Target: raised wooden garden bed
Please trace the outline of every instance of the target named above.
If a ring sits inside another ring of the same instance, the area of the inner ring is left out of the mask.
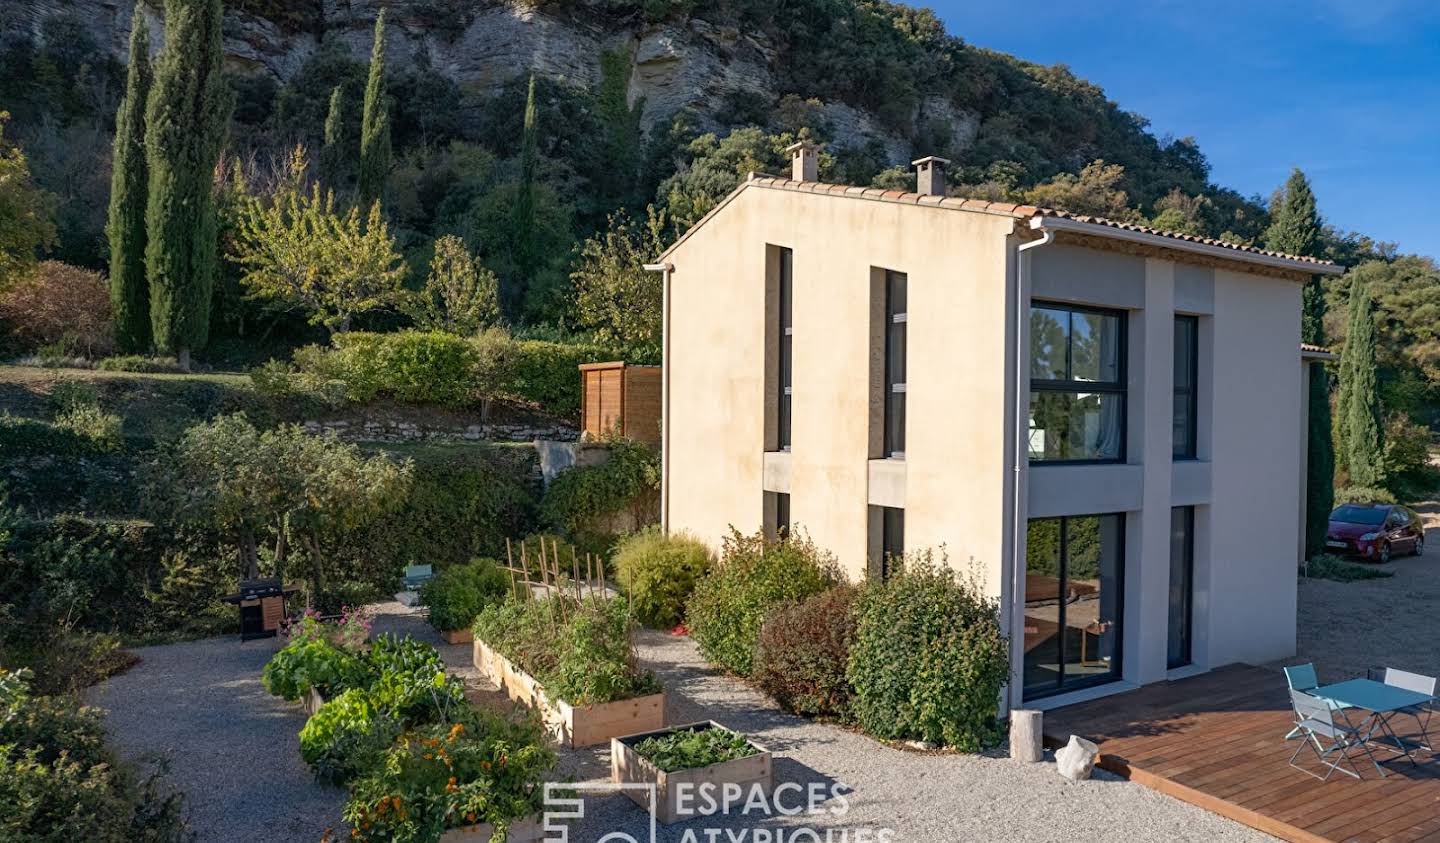
[[[754,787],[759,786],[768,797],[773,787],[772,753],[750,740],[750,746],[757,752],[749,756],[693,769],[665,772],[634,750],[634,746],[648,738],[658,737],[684,730],[721,729],[726,728],[715,721],[702,721],[611,739],[612,782],[619,784],[653,784],[656,789],[656,820],[667,825],[695,817],[724,810],[723,788],[728,785],[741,787],[738,806],[742,806]],[[642,808],[649,809],[649,793],[627,787],[623,792]],[[714,811],[705,811],[712,803]]]
[[[454,645],[461,644],[470,643],[474,640],[472,630],[468,628],[456,629],[458,630],[440,631],[441,638],[448,644]]]
[[[664,692],[615,702],[575,707],[562,700],[550,698],[539,682],[478,639],[473,644],[474,664],[481,673],[495,682],[510,699],[537,709],[550,732],[564,747],[575,748],[602,744],[616,737],[644,731],[664,729]]]
[[[536,816],[510,822],[506,837],[507,843],[537,843],[547,838],[540,818]],[[484,823],[446,831],[439,839],[439,843],[490,843],[495,830],[493,824]]]

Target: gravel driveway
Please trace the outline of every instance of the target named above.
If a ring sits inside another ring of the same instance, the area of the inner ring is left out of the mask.
[[[1426,523],[1426,553],[1419,557],[1398,557],[1386,566],[1395,573],[1393,577],[1344,583],[1314,579],[1299,582],[1298,658],[1283,663],[1307,660],[1313,661],[1322,682],[1333,682],[1364,675],[1369,666],[1387,666],[1440,677],[1440,646],[1436,639],[1440,629],[1440,504],[1432,502],[1415,507]]]

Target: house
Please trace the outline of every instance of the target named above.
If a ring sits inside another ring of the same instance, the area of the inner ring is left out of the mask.
[[[917,161],[919,193],[819,183],[813,147],[796,145],[792,179],[753,175],[660,257],[665,293],[662,516],[665,524],[718,544],[730,530],[803,528],[817,544],[835,553],[852,578],[884,574],[887,555],[942,546],[951,565],[972,568],[999,603],[1013,650],[1007,705],[1049,707],[1238,661],[1263,662],[1293,654],[1296,634],[1296,562],[1305,440],[1299,359],[1301,287],[1308,277],[1342,271],[1328,262],[1016,204],[945,197],[942,159]]]

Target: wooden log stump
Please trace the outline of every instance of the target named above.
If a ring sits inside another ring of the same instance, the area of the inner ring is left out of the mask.
[[[1044,756],[1042,727],[1043,715],[1042,711],[1018,709],[1010,711],[1010,752],[1011,758],[1022,762],[1033,763],[1042,761]]]

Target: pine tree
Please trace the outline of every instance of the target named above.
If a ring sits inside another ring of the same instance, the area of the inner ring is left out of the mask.
[[[332,89],[323,134],[323,143],[320,159],[321,178],[330,189],[338,188],[342,179],[344,164],[347,159],[346,138],[344,119],[344,108],[343,85],[337,85]]]
[[[1322,365],[1310,365],[1307,401],[1308,405],[1306,508],[1306,559],[1323,552],[1329,514],[1334,505],[1334,478],[1336,455],[1331,431],[1332,417],[1329,396],[1329,377]],[[1271,250],[1299,256],[1318,256],[1321,245],[1321,224],[1314,195],[1304,173],[1296,167],[1283,187],[1283,197],[1273,210],[1272,223],[1265,236],[1265,246]],[[1326,308],[1320,276],[1312,276],[1302,292],[1301,341],[1322,346],[1325,342],[1324,319]]]
[[[370,65],[363,107],[359,183],[358,187],[360,206],[367,208],[380,200],[391,165],[392,154],[389,117],[384,82],[384,12],[382,8],[376,20]]]
[[[513,211],[512,245],[516,277],[505,297],[505,303],[509,309],[508,315],[513,319],[518,313],[526,292],[533,282],[536,268],[535,226],[536,222],[535,193],[538,164],[537,125],[537,110],[535,96],[535,80],[533,74],[529,80],[523,127],[521,155],[521,173]]]
[[[122,351],[143,354],[151,345],[148,281],[145,268],[146,214],[148,183],[145,144],[145,113],[151,82],[149,54],[149,28],[137,5],[133,12],[125,93],[116,115],[116,130],[113,143],[111,191],[106,231],[110,248],[109,281],[116,340]]]
[[[165,14],[165,48],[158,60],[146,111],[146,147],[149,184],[146,217],[146,260],[153,339],[159,350],[175,353],[182,367],[188,368],[191,352],[203,347],[208,337],[211,296],[217,265],[217,226],[213,190],[214,172],[225,136],[234,96],[223,74],[221,0],[167,0]]]
[[[1382,428],[1376,369],[1376,336],[1373,313],[1373,302],[1368,282],[1360,281],[1352,286],[1350,297],[1350,323],[1343,354],[1342,377],[1351,379],[1338,412],[1344,420],[1344,437],[1342,441],[1352,486],[1374,489],[1385,488],[1387,480],[1384,464]]]

